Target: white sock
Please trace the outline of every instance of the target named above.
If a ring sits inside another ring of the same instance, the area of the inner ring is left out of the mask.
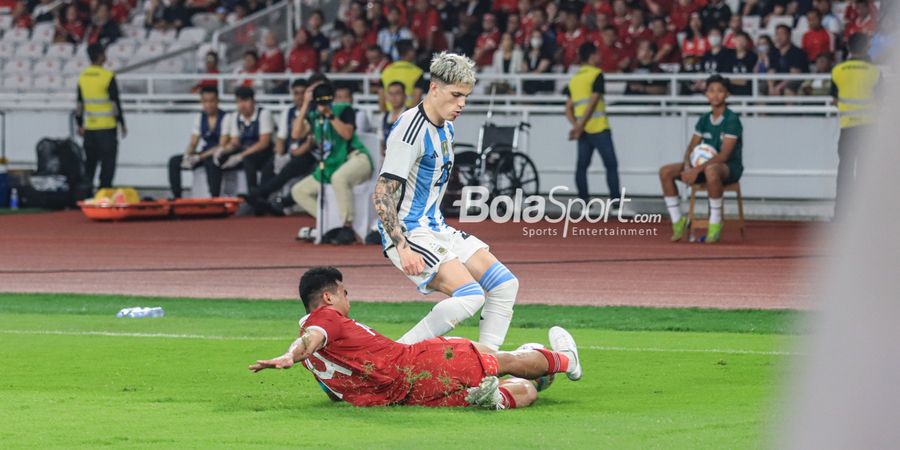
[[[673,223],[678,221],[681,219],[682,215],[680,208],[680,202],[679,197],[675,196],[665,196],[664,199],[667,208]]]
[[[711,224],[717,224],[721,223],[722,219],[723,202],[724,198],[709,198],[709,205],[710,209],[709,222]]]
[[[487,293],[487,297],[481,315],[479,343],[487,346],[494,350],[498,350],[505,340],[513,315],[513,309],[519,285],[518,280],[502,263],[496,262],[486,271],[479,282]]]
[[[471,317],[484,305],[485,299],[484,291],[478,283],[472,282],[461,287],[453,292],[453,296],[437,303],[433,308],[424,318],[397,341],[406,344],[414,344],[424,340],[443,335],[451,330],[459,323]]]

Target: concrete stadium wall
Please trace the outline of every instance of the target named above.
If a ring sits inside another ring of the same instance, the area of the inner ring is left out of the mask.
[[[742,187],[746,197],[796,199],[831,199],[834,195],[837,161],[836,146],[839,131],[836,118],[787,116],[743,117],[745,142]],[[631,195],[659,195],[657,169],[664,163],[680,161],[697,116],[613,116],[611,120],[618,159],[621,183]],[[166,162],[171,155],[182,152],[187,142],[194,113],[127,112],[129,135],[120,143],[119,164],[115,181],[117,185],[148,187],[167,187]],[[529,135],[523,135],[522,146],[528,149],[538,168],[544,193],[556,185],[568,186],[574,193],[574,170],[576,158],[576,144],[566,139],[569,126],[562,113],[550,115],[527,115],[532,127]],[[7,111],[7,153],[15,167],[34,166],[34,146],[43,137],[68,137],[68,113],[63,111]],[[463,115],[456,124],[458,142],[475,143],[485,115],[473,112]],[[597,195],[607,194],[602,162],[596,154],[588,177],[592,192]],[[517,123],[523,116],[494,116],[496,123]],[[191,186],[188,174],[184,185]]]

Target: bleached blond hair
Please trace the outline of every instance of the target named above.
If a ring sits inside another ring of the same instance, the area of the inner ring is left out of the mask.
[[[473,86],[476,82],[475,73],[475,63],[469,58],[463,55],[443,51],[433,56],[430,66],[430,70],[431,80],[450,85],[460,84]]]

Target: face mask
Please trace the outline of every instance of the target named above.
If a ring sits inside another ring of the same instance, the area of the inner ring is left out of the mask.
[[[759,45],[757,48],[758,52],[761,53],[765,54],[768,53],[769,49],[768,45]]]
[[[538,38],[532,38],[530,41],[531,47],[534,48],[540,48],[542,45],[542,40]]]
[[[721,36],[716,35],[712,35],[708,37],[708,40],[711,46],[716,47],[720,45],[722,41],[722,40]]]

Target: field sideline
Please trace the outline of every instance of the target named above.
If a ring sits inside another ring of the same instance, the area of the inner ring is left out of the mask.
[[[795,325],[802,313],[778,311],[519,306],[507,342],[510,348],[526,342],[546,342],[546,328],[557,323],[569,328],[581,345],[586,377],[576,384],[560,378],[531,408],[506,412],[398,407],[361,409],[329,402],[305,369],[252,374],[245,369],[254,359],[279,355],[291,341],[302,308],[298,302],[152,298],[51,294],[0,294],[0,354],[6,365],[0,391],[0,440],[9,448],[167,447],[172,448],[246,447],[413,448],[757,448],[767,443],[768,427],[774,423],[779,380],[794,353]],[[426,303],[353,303],[352,317],[393,338],[401,335],[430,308]],[[162,319],[115,319],[119,307],[163,305],[168,315]],[[478,330],[467,322],[452,334],[476,338]]]

